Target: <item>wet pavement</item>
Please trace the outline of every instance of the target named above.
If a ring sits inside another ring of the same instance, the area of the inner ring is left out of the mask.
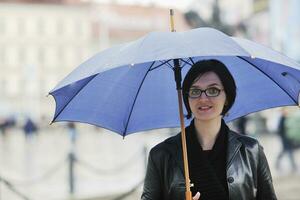
[[[72,148],[67,129],[59,125],[55,125],[50,129],[44,130],[37,135],[26,139],[21,131],[17,129],[10,130],[5,137],[0,134],[0,176],[10,182],[0,181],[0,200],[15,200],[24,199],[21,195],[25,196],[30,200],[56,200],[79,199],[92,200],[113,199],[124,196],[123,200],[139,199],[141,191],[141,186],[131,193],[127,193],[143,180],[145,169],[145,146],[147,151],[157,143],[169,136],[169,130],[156,130],[146,134],[140,133],[128,136],[124,139],[120,136],[116,134],[86,125],[81,125],[76,144],[74,148]],[[275,162],[278,154],[281,148],[281,143],[276,135],[266,134],[258,136],[258,139],[264,147],[270,166],[274,181],[274,185],[279,200],[300,200],[300,170],[292,171],[289,165],[289,161],[286,156],[282,160],[282,164],[280,170],[275,169]],[[68,156],[70,152],[74,152],[76,156],[74,164],[74,195],[70,195],[70,187],[69,172],[70,160]],[[300,149],[294,152],[297,163],[300,169]]]
[[[271,135],[263,135],[258,138],[263,147],[269,163],[271,172],[273,177],[275,191],[279,200],[300,200],[300,149],[294,150],[294,157],[297,164],[298,168],[297,170],[293,170],[289,159],[285,154],[280,163],[281,164],[279,169],[276,168],[276,160],[279,153],[281,149],[281,143],[278,136],[273,134]]]

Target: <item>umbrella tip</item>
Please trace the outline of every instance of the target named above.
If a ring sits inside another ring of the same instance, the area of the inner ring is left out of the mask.
[[[171,32],[176,32],[174,26],[174,20],[173,15],[174,17],[174,13],[173,9],[170,9],[170,20]]]

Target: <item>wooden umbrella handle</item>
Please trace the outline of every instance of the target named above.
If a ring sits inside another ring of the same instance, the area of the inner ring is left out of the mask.
[[[192,200],[192,194],[190,190],[190,185],[189,173],[188,162],[187,153],[186,138],[184,120],[182,98],[181,79],[181,71],[179,61],[178,59],[174,59],[174,77],[175,75],[176,86],[178,97],[180,119],[181,131],[182,151],[183,155],[185,182],[186,189],[185,194],[186,200]],[[174,24],[174,20],[173,18],[174,14],[173,9],[170,9],[170,14],[171,32],[175,32]]]
[[[191,182],[190,184],[189,173],[188,160],[187,155],[186,136],[184,122],[183,110],[182,101],[182,90],[180,89],[181,90],[177,90],[179,106],[180,121],[181,127],[181,132],[182,148],[184,167],[185,180],[186,190],[185,192],[186,200],[192,200],[192,194],[190,190]]]

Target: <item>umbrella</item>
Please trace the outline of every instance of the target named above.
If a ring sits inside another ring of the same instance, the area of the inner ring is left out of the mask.
[[[77,121],[91,124],[111,130],[123,136],[133,133],[157,128],[176,127],[180,124],[183,132],[183,118],[179,116],[181,109],[178,110],[177,96],[181,107],[182,102],[180,94],[181,74],[185,75],[192,64],[202,59],[217,59],[225,64],[235,79],[237,86],[237,96],[234,104],[225,117],[225,121],[230,121],[250,113],[274,107],[299,104],[300,78],[300,65],[287,57],[262,45],[240,38],[230,37],[219,31],[211,28],[200,28],[182,32],[153,32],[135,41],[110,48],[95,55],[79,66],[57,85],[50,93],[56,101],[56,107],[53,121]],[[187,191],[189,189],[187,171],[185,170]],[[176,86],[178,93],[176,94],[174,78],[174,71],[177,78]]]
[[[299,104],[300,78],[300,65],[287,57],[266,47],[245,39],[230,37],[214,29],[208,28],[199,28],[184,32],[153,32],[133,42],[113,47],[96,54],[78,67],[57,85],[50,93],[55,98],[56,107],[53,121],[79,121],[99,126],[111,130],[124,136],[136,132],[159,128],[179,126],[178,115],[178,108],[173,71],[174,64],[173,59],[179,58],[183,76],[194,62],[204,59],[213,58],[222,61],[233,75],[237,85],[237,97],[234,105],[225,117],[227,122],[248,114],[254,112],[274,107]]]

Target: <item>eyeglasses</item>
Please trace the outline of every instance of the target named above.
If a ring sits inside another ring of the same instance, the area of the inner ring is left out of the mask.
[[[188,93],[189,98],[198,98],[202,95],[203,91],[207,97],[215,97],[219,96],[220,92],[224,89],[220,89],[215,87],[209,87],[211,88],[206,88],[208,89],[203,90],[196,88],[191,88]]]

